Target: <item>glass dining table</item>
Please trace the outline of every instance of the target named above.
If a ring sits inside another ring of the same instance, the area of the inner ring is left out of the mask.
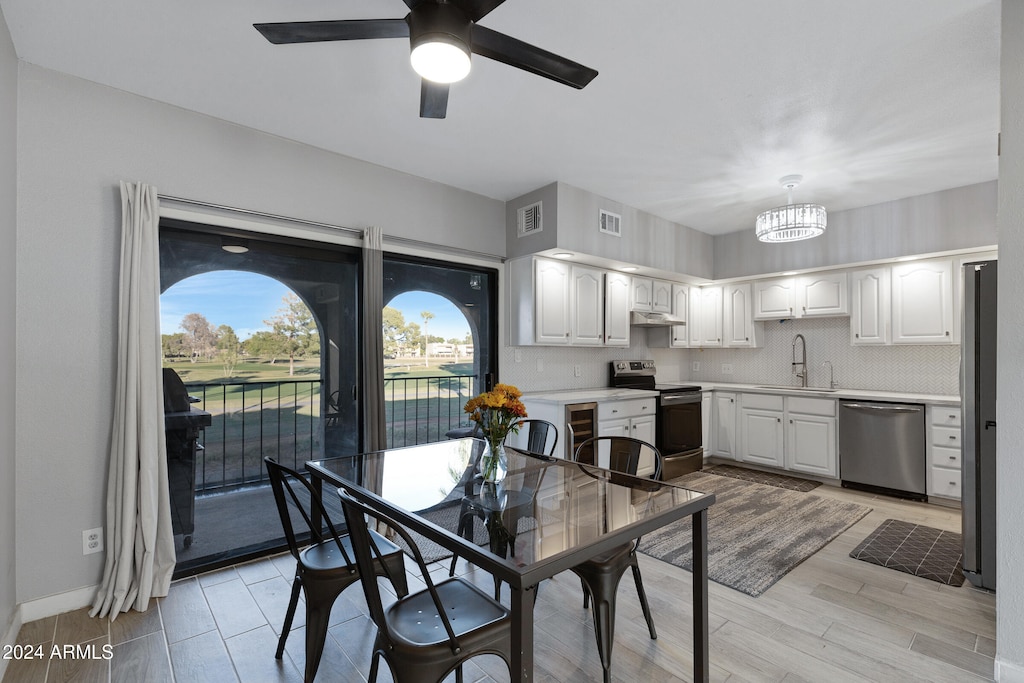
[[[451,440],[306,462],[315,487],[343,487],[358,499],[389,514],[406,527],[511,586],[512,648],[511,681],[518,682],[534,681],[534,603],[538,583],[591,558],[677,520],[691,516],[693,558],[692,591],[694,681],[709,680],[708,628],[707,511],[716,496],[661,482],[507,448],[508,471],[500,482],[482,484],[475,468],[484,443],[473,438]],[[465,497],[474,498],[469,514],[478,515],[481,505],[491,512],[479,533],[466,531]]]

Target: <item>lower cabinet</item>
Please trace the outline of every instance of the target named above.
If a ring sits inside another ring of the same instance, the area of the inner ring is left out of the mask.
[[[720,392],[716,391],[713,395],[713,406],[710,429],[712,454],[719,457],[731,459],[737,459],[736,437],[737,433],[737,394],[729,392]]]
[[[625,436],[641,440],[653,445],[656,441],[656,420],[657,398],[599,402],[598,407],[597,436]],[[653,460],[649,462],[641,462],[637,474],[641,476],[652,474],[654,470]],[[598,465],[606,467],[608,463],[599,461]]]
[[[929,405],[928,410],[928,444],[927,448],[929,457],[928,484],[928,496],[959,500],[961,496],[962,475],[961,464],[962,457],[961,428],[961,408],[953,406]]]
[[[702,445],[705,459],[714,453],[712,422],[714,397],[713,391],[704,391],[702,394],[701,408],[702,428]]]
[[[836,403],[834,399],[825,399],[745,393],[740,395],[739,424],[739,461],[835,479],[838,475]]]
[[[742,394],[740,410],[740,461],[775,467],[784,467],[783,397],[763,394]]]

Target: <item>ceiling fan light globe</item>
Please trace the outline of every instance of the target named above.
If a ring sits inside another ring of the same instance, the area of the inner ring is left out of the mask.
[[[412,49],[410,60],[413,68],[421,77],[430,81],[444,84],[456,82],[463,79],[469,74],[471,66],[470,57],[467,50],[457,45],[452,41],[438,40],[434,39],[421,42]]]

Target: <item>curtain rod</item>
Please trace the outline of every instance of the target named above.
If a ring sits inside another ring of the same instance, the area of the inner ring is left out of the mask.
[[[255,217],[280,221],[322,229],[338,231],[362,238],[364,230],[360,229],[290,217],[256,210],[246,209],[197,200],[182,198],[158,193],[158,200],[163,201],[174,202],[187,205],[242,214]],[[476,251],[408,238],[389,235],[385,233],[382,238],[385,244],[390,243],[397,246],[403,246],[432,251],[501,262],[506,261],[505,257],[499,255]]]

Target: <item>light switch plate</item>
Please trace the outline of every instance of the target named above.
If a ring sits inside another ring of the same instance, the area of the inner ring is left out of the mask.
[[[699,372],[700,370],[700,362],[698,361],[693,361],[691,366],[693,372]]]
[[[733,372],[733,365],[726,363],[721,364],[721,370],[722,374],[731,375]]]

